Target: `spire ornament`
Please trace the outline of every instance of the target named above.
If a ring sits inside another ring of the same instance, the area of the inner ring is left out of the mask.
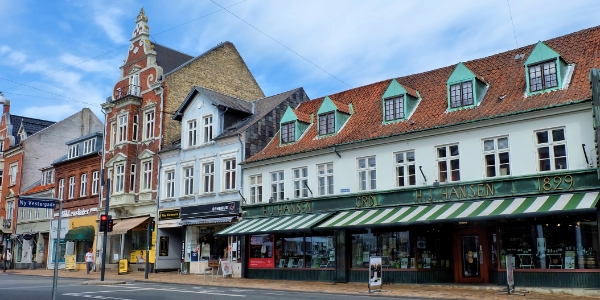
[[[137,22],[141,21],[148,22],[148,18],[145,16],[144,7],[142,7],[139,14],[138,15],[136,19],[136,23]]]

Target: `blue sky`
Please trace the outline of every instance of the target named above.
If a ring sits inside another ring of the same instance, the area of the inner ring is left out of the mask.
[[[490,55],[555,37],[599,25],[597,14],[600,9],[600,1],[587,0],[551,1],[509,1],[515,27],[514,34],[506,0],[407,1],[377,0],[364,1],[272,0],[213,0],[230,11],[223,10],[210,0],[137,1],[131,0],[109,1],[89,1],[59,0],[54,1],[0,0],[0,89],[11,102],[11,113],[55,121],[66,117],[85,107],[90,107],[101,118],[100,105],[109,95],[119,76],[119,68],[126,56],[135,19],[143,5],[149,20],[151,40],[195,56],[226,40],[235,44],[267,96],[303,86],[311,99],[386,79],[420,72]],[[239,17],[297,53],[290,51],[244,22]]]

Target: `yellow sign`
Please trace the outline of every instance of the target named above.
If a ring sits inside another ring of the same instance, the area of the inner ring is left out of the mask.
[[[134,250],[130,252],[130,256],[129,261],[130,263],[145,264],[146,262],[146,250]],[[149,263],[155,263],[155,259],[154,254],[155,256],[155,250],[150,250],[149,253]]]
[[[118,273],[121,274],[126,274],[128,271],[128,263],[127,259],[122,259],[120,260],[119,261],[119,268]]]
[[[65,255],[65,269],[68,270],[75,270],[76,268],[76,255]]]

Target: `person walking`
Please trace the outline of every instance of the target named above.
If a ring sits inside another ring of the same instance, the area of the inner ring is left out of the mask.
[[[92,270],[93,264],[93,256],[94,258],[93,249],[91,248],[89,248],[89,250],[86,254],[85,256],[86,266],[87,275],[89,275],[91,270]]]

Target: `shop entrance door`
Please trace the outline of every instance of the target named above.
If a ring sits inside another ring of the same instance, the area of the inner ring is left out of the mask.
[[[460,283],[489,283],[489,275],[488,271],[489,259],[485,253],[489,253],[487,249],[487,242],[484,228],[467,228],[465,229],[459,229],[455,231],[453,240],[454,246],[454,268],[455,282]]]

